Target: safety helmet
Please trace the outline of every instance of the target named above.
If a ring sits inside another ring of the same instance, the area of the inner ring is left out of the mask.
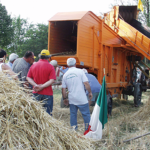
[[[48,50],[44,49],[43,49],[40,54],[42,56],[50,56],[50,52]]]

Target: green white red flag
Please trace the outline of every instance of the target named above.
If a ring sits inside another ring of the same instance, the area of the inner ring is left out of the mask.
[[[86,130],[84,134],[86,136],[84,137],[90,138],[94,138],[92,139],[98,140],[102,138],[102,129],[104,128],[104,124],[108,123],[107,122],[107,99],[106,88],[105,75],[103,78],[103,81],[101,89],[94,108],[93,112],[91,116],[91,120],[90,121],[88,130]]]

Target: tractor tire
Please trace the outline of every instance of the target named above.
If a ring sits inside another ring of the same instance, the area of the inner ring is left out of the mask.
[[[134,86],[134,104],[135,106],[139,106],[141,103],[142,92],[141,83],[135,83]]]

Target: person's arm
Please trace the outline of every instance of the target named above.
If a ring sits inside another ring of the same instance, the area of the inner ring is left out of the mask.
[[[50,80],[41,85],[43,89],[53,84],[54,83],[54,79],[50,79]]]
[[[69,102],[67,97],[66,90],[67,87],[65,81],[65,77],[63,75],[62,84],[62,95],[64,104],[67,106],[69,105]]]
[[[36,86],[37,85],[32,78],[28,77],[26,77],[27,81],[33,86]]]
[[[47,87],[53,84],[54,83],[54,79],[50,79],[50,80],[46,82],[43,84],[35,85],[33,89],[33,90],[37,92],[42,90]]]
[[[90,100],[91,100],[93,96],[91,90],[88,80],[87,82],[83,82],[85,86],[86,90],[87,89],[89,93],[89,95],[88,95]]]
[[[17,74],[15,74],[9,66],[5,64],[4,64],[0,67],[2,67],[2,71],[7,71],[8,74],[16,79],[18,79]]]
[[[56,77],[59,76],[59,71],[60,73],[59,67],[56,67]]]
[[[66,106],[68,106],[69,102],[66,94],[66,88],[62,88],[62,91],[63,101]]]
[[[66,88],[62,88],[62,92],[63,100],[66,99],[67,99],[66,92]]]

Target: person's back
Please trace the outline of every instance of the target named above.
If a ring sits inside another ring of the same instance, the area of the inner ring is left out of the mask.
[[[88,73],[86,69],[82,69],[88,79],[89,84],[92,92],[93,98],[90,100],[92,101],[91,106],[94,106],[99,94],[100,90],[101,90],[101,86],[97,79],[94,75]],[[88,96],[88,92],[86,89],[87,98],[89,99]]]
[[[15,60],[13,64],[12,69],[15,73],[19,73],[18,76],[19,80],[22,81],[26,81],[26,77],[30,66],[30,64],[26,62],[23,58],[19,58]]]
[[[34,81],[38,84],[43,84],[49,80],[50,78],[54,78],[55,76],[54,68],[51,64],[50,65],[48,61],[44,59],[40,59],[39,61],[32,65],[30,70],[32,71],[29,72]],[[38,92],[38,94],[48,95],[52,95],[54,94],[50,91],[52,91],[52,87],[50,86],[47,87],[43,90]],[[35,91],[34,93],[36,93]],[[48,93],[50,94],[47,94]]]
[[[62,66],[60,69],[61,73],[65,74],[67,72],[69,68],[67,67]]]
[[[88,79],[91,89],[92,93],[99,93],[101,88],[101,86],[97,79],[94,75],[87,73],[85,73]]]
[[[41,101],[43,101],[44,105],[43,105],[46,109],[47,113],[48,113],[52,115],[53,105],[53,94],[52,87],[51,87],[54,82],[55,78],[56,79],[54,67],[50,64],[49,63],[50,54],[49,51],[44,49],[45,50],[42,50],[39,56],[40,58],[40,60],[31,66],[28,73],[27,78],[28,82],[33,86],[33,94],[36,100]]]
[[[72,104],[76,105],[80,105],[88,103],[84,89],[84,84],[82,83],[88,81],[84,78],[83,74],[85,73],[82,70],[75,67],[71,67],[64,75],[63,78],[65,83],[66,83],[69,93],[69,103]]]
[[[34,53],[30,51],[27,51],[24,55],[24,56],[23,58],[19,58],[15,60],[13,64],[12,69],[15,73],[19,73],[19,74],[18,76],[20,81],[26,81],[26,77],[30,67],[33,63],[34,61]],[[27,86],[30,86],[27,84],[26,82]]]
[[[76,68],[76,59],[72,58],[68,58],[67,60],[67,64],[69,68],[67,72],[64,74],[62,82],[62,93],[65,106],[66,105],[70,104],[70,123],[72,127],[74,126],[76,130],[77,128],[77,113],[78,109],[79,109],[83,117],[85,126],[85,130],[87,130],[89,122],[90,122],[90,112],[89,107],[90,101],[92,98],[92,94],[90,86],[88,82],[88,80],[83,70]],[[89,104],[85,93],[84,86],[88,90],[89,94]],[[66,88],[68,88],[69,94],[67,99],[66,91]]]

